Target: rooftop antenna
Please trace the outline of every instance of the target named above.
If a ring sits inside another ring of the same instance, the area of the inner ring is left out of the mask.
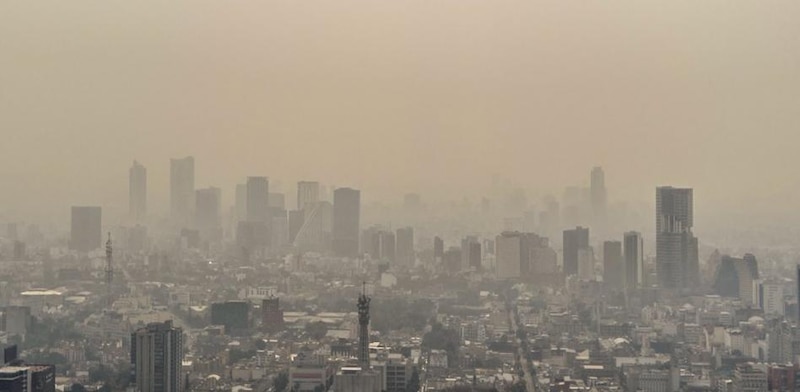
[[[108,239],[106,243],[106,261],[105,274],[107,294],[107,308],[111,309],[113,303],[112,294],[113,269],[112,260],[113,254],[111,233],[108,231]]]

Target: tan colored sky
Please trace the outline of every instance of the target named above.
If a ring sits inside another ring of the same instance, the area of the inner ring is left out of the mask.
[[[168,158],[194,154],[197,160],[197,186],[221,185],[229,202],[234,182],[245,175],[266,175],[289,182],[302,178],[363,188],[366,199],[390,198],[411,190],[436,198],[479,195],[497,172],[527,188],[560,190],[564,186],[587,181],[590,167],[604,165],[611,199],[651,200],[656,184],[695,186],[699,206],[760,211],[794,211],[800,198],[800,22],[800,2],[795,0],[621,1],[446,0],[192,1],[52,1],[0,1],[0,214],[27,214],[36,209],[65,212],[70,204],[96,204],[123,209],[127,206],[127,167],[136,158],[149,169],[151,206],[167,204]]]

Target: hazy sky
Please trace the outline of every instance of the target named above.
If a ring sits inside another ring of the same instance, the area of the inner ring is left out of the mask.
[[[652,200],[656,184],[695,186],[698,207],[795,212],[800,196],[800,2],[795,0],[657,1],[408,0],[248,1],[158,1],[2,1],[0,10],[0,215],[24,215],[41,208],[67,215],[70,204],[99,204],[117,211],[127,209],[127,170],[134,158],[148,167],[151,209],[167,204],[169,157],[196,156],[197,186],[220,185],[229,205],[233,184],[246,175],[265,175],[288,182],[303,178],[362,188],[367,199],[399,197],[411,190],[432,198],[478,197],[495,172],[531,189],[554,189],[587,182],[591,166],[604,165],[611,199]]]

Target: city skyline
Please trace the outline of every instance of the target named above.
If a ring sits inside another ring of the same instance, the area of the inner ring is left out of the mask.
[[[370,200],[391,200],[406,192],[418,192],[430,200],[449,199],[454,189],[474,200],[480,198],[495,173],[520,186],[556,195],[585,176],[586,167],[604,166],[609,199],[651,203],[651,188],[664,182],[698,189],[698,205],[707,214],[796,215],[789,201],[800,198],[793,147],[800,120],[794,111],[800,80],[794,76],[799,54],[785,46],[800,28],[789,16],[800,13],[796,2],[782,2],[773,9],[738,0],[721,5],[678,2],[663,6],[643,4],[546,6],[531,4],[464,2],[402,6],[345,0],[352,7],[325,5],[319,15],[310,16],[298,5],[226,5],[203,1],[192,5],[128,3],[111,13],[119,18],[113,28],[101,22],[106,15],[83,5],[38,7],[30,4],[2,5],[0,18],[4,34],[16,39],[3,45],[6,68],[1,126],[9,141],[1,151],[0,177],[18,185],[0,195],[0,215],[60,215],[69,204],[103,205],[111,217],[124,206],[108,205],[128,192],[118,173],[136,159],[149,169],[151,210],[160,211],[168,203],[166,159],[188,155],[197,157],[197,185],[229,189],[247,173],[263,173],[286,183],[307,179],[362,189]],[[173,38],[138,33],[142,23]],[[343,48],[334,55],[325,48],[323,37]],[[736,192],[742,183],[768,192]],[[461,20],[449,30],[439,17]],[[186,19],[160,18],[154,8]],[[387,12],[395,15],[388,24],[376,22]],[[54,193],[65,199],[64,207],[55,208]],[[70,52],[90,61],[74,62]],[[98,26],[94,31],[79,28],[83,24]],[[282,34],[297,28],[303,34]],[[519,23],[523,14],[532,23]]]
[[[800,189],[800,108],[800,1],[692,1],[544,2],[512,0],[338,0],[330,2],[66,2],[38,0],[0,4],[0,391],[49,392],[121,391],[136,392],[740,392],[795,391],[800,385]]]

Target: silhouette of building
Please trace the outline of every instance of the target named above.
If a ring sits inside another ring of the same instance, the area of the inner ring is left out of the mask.
[[[140,223],[144,221],[147,211],[147,169],[136,161],[134,161],[129,171],[129,215],[134,223]]]
[[[130,352],[132,371],[132,381],[137,391],[160,392],[178,392],[182,391],[183,332],[181,328],[174,327],[171,320],[160,323],[151,323],[144,327],[138,329],[131,334]]]
[[[741,299],[742,303],[746,305],[756,305],[755,299],[757,299],[753,289],[755,284],[759,278],[758,264],[756,258],[751,254],[747,254],[742,258],[737,258],[726,255],[722,256],[721,260],[716,272],[713,288],[715,293],[721,296]]]
[[[546,268],[547,259],[550,259],[547,250],[549,247],[549,242],[547,238],[539,236],[533,233],[526,233],[507,231],[497,236],[495,240],[495,248],[496,274],[498,279],[512,279],[528,277],[532,270],[537,270],[541,267]]]
[[[434,247],[433,251],[434,255],[434,261],[440,261],[443,259],[444,253],[444,243],[443,241],[440,237],[436,236],[434,238]],[[800,266],[798,266],[799,272],[800,270]]]
[[[334,191],[332,246],[334,252],[337,256],[348,257],[354,257],[358,255],[359,245],[360,219],[360,191],[349,188],[339,188]]]
[[[202,237],[207,240],[216,239],[221,239],[221,188],[210,187],[197,190],[195,194],[195,225],[200,232]]]
[[[607,192],[605,186],[604,170],[600,167],[594,167],[591,172],[590,179],[590,199],[593,217],[595,225],[601,228],[604,228],[606,223],[607,205]]]
[[[308,208],[313,208],[314,205],[320,201],[320,186],[318,182],[314,181],[301,181],[297,183],[297,204],[296,206],[297,210],[304,210]]]
[[[625,232],[623,240],[625,264],[625,285],[626,289],[631,290],[636,289],[642,286],[643,282],[644,267],[643,262],[643,239],[640,233],[633,231]]]
[[[616,289],[623,289],[625,285],[625,265],[623,261],[622,248],[622,243],[618,241],[606,241],[603,245],[603,263],[604,267],[603,278],[604,283],[609,287]]]
[[[71,209],[71,232],[70,249],[85,252],[100,248],[102,244],[102,211],[101,207],[89,206],[73,206]]]
[[[578,226],[574,229],[563,231],[563,271],[566,276],[578,274],[579,264],[578,256],[581,249],[585,249],[589,247],[589,229]]]
[[[396,255],[397,261],[401,264],[409,266],[413,265],[415,260],[414,241],[414,230],[410,227],[396,229]]]
[[[235,218],[234,224],[238,224],[238,222],[247,221],[247,184],[237,184],[235,188],[234,214]]]
[[[469,236],[461,240],[461,244],[462,266],[462,270],[466,270],[472,268],[479,270],[481,269],[482,261],[481,244],[477,237],[473,236]]]
[[[171,159],[170,172],[170,208],[173,221],[181,225],[188,225],[191,218],[192,210],[195,204],[194,200],[195,192],[195,176],[194,157],[189,156],[179,159]]]
[[[656,269],[659,285],[663,288],[669,289],[690,287],[699,281],[698,243],[692,233],[693,221],[693,190],[689,188],[675,188],[667,186],[656,188]]]
[[[387,261],[392,263],[396,261],[396,240],[395,233],[377,226],[373,226],[363,231],[361,243],[363,253],[369,254],[373,260],[378,260]]]
[[[265,223],[269,221],[269,183],[267,177],[248,177],[246,187],[247,191],[246,200],[246,217],[248,222],[261,222]]]

